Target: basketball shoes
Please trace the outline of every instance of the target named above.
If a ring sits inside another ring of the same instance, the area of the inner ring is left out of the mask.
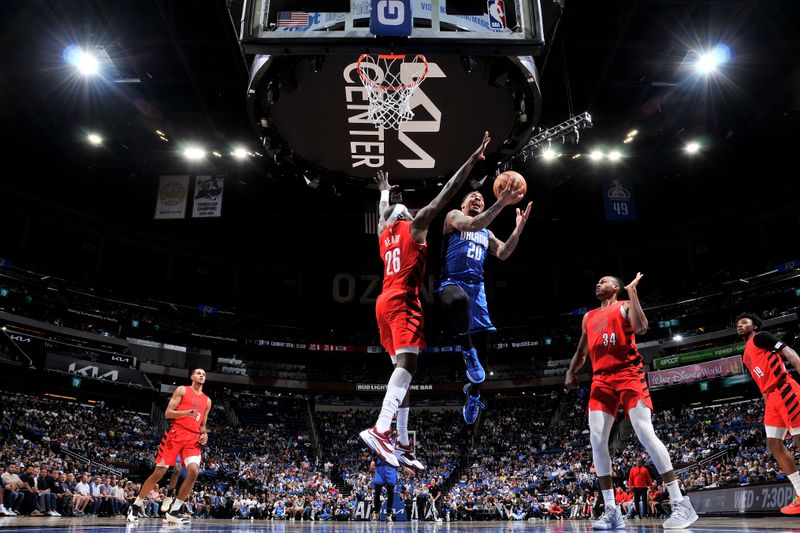
[[[683,529],[687,528],[698,519],[698,517],[688,497],[684,497],[681,501],[673,503],[669,518],[663,523],[663,529]]]
[[[139,523],[139,517],[142,513],[143,510],[141,506],[135,505],[131,505],[128,510],[126,521],[133,523]]]
[[[466,423],[471,425],[475,422],[478,416],[480,409],[485,409],[485,405],[480,400],[480,395],[476,397],[469,394],[470,384],[465,384],[463,390],[466,395],[466,400],[462,410],[463,417]]]
[[[479,360],[476,348],[474,346],[468,350],[463,352],[463,355],[466,366],[466,374],[469,381],[476,384],[482,383],[485,379],[485,372]]]
[[[394,455],[397,457],[400,465],[408,467],[420,472],[425,470],[425,466],[414,456],[414,444],[413,439],[409,439],[409,442],[407,446],[403,446],[398,439],[395,445]]]
[[[620,508],[617,506],[607,506],[602,516],[597,520],[592,523],[592,529],[599,530],[610,530],[625,529],[625,524]]]
[[[165,515],[164,519],[167,523],[172,524],[189,524],[190,520],[182,516],[177,515],[177,511],[169,510]]]
[[[390,465],[394,467],[399,467],[399,463],[398,459],[395,455],[395,446],[390,442],[391,428],[380,434],[377,429],[374,425],[372,428],[363,431],[358,434],[363,443]]]
[[[793,500],[788,504],[780,509],[782,514],[791,515],[800,514],[800,496],[795,496]]]

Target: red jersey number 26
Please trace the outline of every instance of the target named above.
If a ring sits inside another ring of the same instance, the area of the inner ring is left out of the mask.
[[[386,266],[386,276],[390,276],[396,273],[400,270],[401,266],[400,253],[400,248],[395,248],[386,252],[384,258]]]

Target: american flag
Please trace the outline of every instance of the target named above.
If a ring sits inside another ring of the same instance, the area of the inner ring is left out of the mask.
[[[278,12],[277,21],[277,27],[291,27],[308,26],[309,22],[309,17],[307,12],[297,11],[286,11],[282,12]]]

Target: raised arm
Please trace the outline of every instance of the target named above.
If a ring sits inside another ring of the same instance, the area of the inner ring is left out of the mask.
[[[588,344],[586,332],[586,315],[584,315],[581,328],[581,336],[575,353],[566,374],[565,385],[570,388],[578,388],[577,372],[585,365],[588,352]]]
[[[644,313],[638,298],[638,294],[637,290],[638,284],[643,276],[642,272],[638,272],[634,280],[629,283],[625,288],[629,296],[629,300],[627,304],[628,319],[636,334],[641,335],[647,332],[649,325],[648,321]]]
[[[390,204],[390,194],[391,190],[398,187],[397,185],[390,185],[388,181],[388,173],[385,173],[380,169],[374,179],[378,186],[380,193],[380,198],[378,202],[377,210],[378,217],[377,234],[379,239],[386,226],[386,223],[383,217],[384,213]]]
[[[419,242],[424,240],[428,228],[433,219],[455,196],[463,184],[477,162],[485,159],[484,152],[490,141],[488,131],[486,131],[480,146],[460,168],[456,172],[444,186],[437,196],[426,206],[419,210],[411,224],[411,228],[412,236]]]
[[[449,233],[452,231],[477,231],[486,227],[493,221],[503,208],[519,200],[525,195],[521,185],[517,182],[516,178],[512,178],[509,182],[506,188],[501,191],[495,203],[485,211],[473,217],[466,215],[460,210],[454,210],[449,212],[446,218],[444,233]]]
[[[516,225],[508,239],[504,242],[500,240],[490,231],[489,234],[489,252],[497,257],[501,260],[507,259],[512,253],[516,247],[520,236],[523,230],[532,209],[532,202],[529,202],[525,210],[516,209]]]

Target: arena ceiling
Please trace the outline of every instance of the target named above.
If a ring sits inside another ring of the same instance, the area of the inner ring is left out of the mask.
[[[52,212],[57,206],[76,223],[115,228],[130,240],[148,240],[160,246],[176,241],[201,253],[246,255],[266,238],[279,241],[283,265],[306,263],[309,239],[319,239],[319,228],[342,227],[341,239],[327,238],[319,245],[325,253],[359,265],[373,250],[348,234],[363,235],[363,202],[376,196],[364,183],[323,179],[318,188],[307,187],[303,178],[275,164],[259,145],[244,105],[250,58],[241,54],[234,22],[242,2],[171,0],[6,0],[0,24],[0,138],[4,152],[3,196],[11,212]],[[800,4],[790,0],[566,0],[561,18],[550,20],[547,49],[536,59],[541,76],[543,108],[540,125],[547,128],[587,110],[593,116],[594,128],[581,132],[580,143],[563,145],[563,156],[548,165],[536,154],[516,166],[527,176],[535,206],[531,231],[539,234],[517,265],[530,264],[552,249],[580,257],[579,242],[605,237],[612,253],[655,243],[650,253],[656,261],[660,243],[720,225],[719,235],[743,213],[768,211],[796,201],[798,186],[792,170],[800,120]],[[152,221],[159,175],[218,173],[227,176],[223,220],[170,223]],[[599,181],[623,176],[634,185],[640,223],[605,223]],[[91,43],[105,57],[106,77],[86,80],[63,60],[66,47]],[[713,76],[701,77],[691,69],[696,54],[720,44],[727,45],[732,56]],[[623,155],[618,164],[593,164],[587,156],[594,147],[619,147]],[[210,151],[203,163],[188,163],[179,152],[188,142],[202,143]],[[428,201],[436,184],[405,193],[405,201],[413,205]],[[261,154],[238,161],[228,155],[234,144]],[[100,149],[85,142],[88,131],[100,131],[104,139]],[[694,139],[701,143],[700,152],[691,158],[682,149]],[[511,230],[510,215],[498,224],[501,234]],[[796,235],[798,218],[784,217]],[[623,144],[631,130],[639,131],[632,143]],[[604,264],[616,265],[610,254]]]

